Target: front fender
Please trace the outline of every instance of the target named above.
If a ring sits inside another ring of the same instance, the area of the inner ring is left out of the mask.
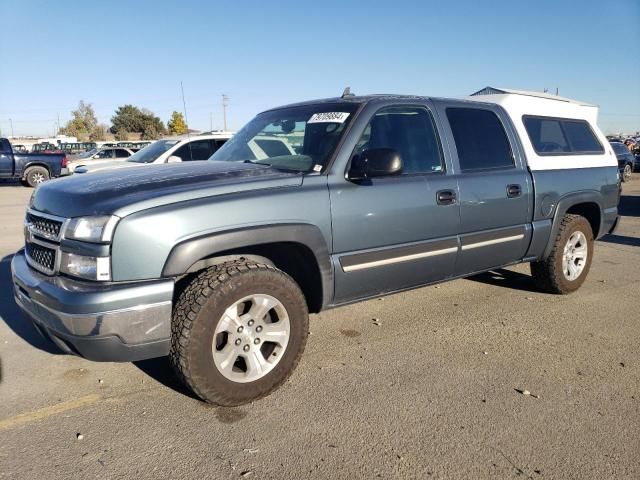
[[[314,255],[320,272],[323,291],[323,304],[333,299],[333,270],[327,245],[319,228],[314,225],[301,223],[288,223],[272,225],[256,226],[213,233],[184,241],[173,247],[164,265],[162,273],[163,277],[173,277],[181,275],[189,271],[190,267],[199,261],[225,251],[268,244],[285,242],[301,244],[307,247]]]

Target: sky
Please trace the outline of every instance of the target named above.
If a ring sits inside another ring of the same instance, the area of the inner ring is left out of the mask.
[[[554,92],[601,106],[599,124],[606,133],[640,131],[640,0],[438,1],[369,0],[269,1],[145,1],[64,1],[0,0],[0,128],[2,135],[25,135],[53,135],[58,117],[63,125],[80,100],[93,104],[99,120],[108,125],[116,107],[129,103],[150,109],[166,123],[173,110],[183,111],[181,87],[183,83],[189,127],[200,130],[223,128],[222,93],[228,95],[228,128],[236,130],[264,109],[297,101],[339,96],[347,85],[356,94],[389,93],[460,97],[487,86]]]

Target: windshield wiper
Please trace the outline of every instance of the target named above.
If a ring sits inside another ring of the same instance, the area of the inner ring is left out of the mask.
[[[246,159],[248,160],[244,160],[243,163],[248,163],[252,164],[261,165],[269,167],[273,166],[269,163],[262,162],[258,160],[254,160]]]

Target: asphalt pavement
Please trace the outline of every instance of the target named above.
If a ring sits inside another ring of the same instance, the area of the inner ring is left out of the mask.
[[[640,173],[622,189],[620,230],[596,244],[594,261],[588,279],[579,291],[566,297],[543,294],[533,288],[527,264],[327,311],[311,318],[311,335],[298,369],[281,389],[264,399],[239,408],[218,408],[201,403],[179,384],[165,358],[133,363],[94,363],[60,353],[23,320],[13,300],[9,264],[11,256],[22,244],[22,220],[31,190],[18,185],[0,184],[0,479],[153,478],[243,479],[366,478],[569,478],[582,479],[640,479]]]

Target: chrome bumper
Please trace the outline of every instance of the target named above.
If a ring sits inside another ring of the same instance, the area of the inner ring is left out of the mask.
[[[130,361],[166,355],[169,349],[173,290],[174,284],[173,280],[107,285],[85,282],[79,282],[63,277],[51,277],[38,273],[28,265],[23,251],[13,257],[11,265],[15,299],[17,304],[32,320],[37,329],[65,351],[93,360],[106,361]]]

